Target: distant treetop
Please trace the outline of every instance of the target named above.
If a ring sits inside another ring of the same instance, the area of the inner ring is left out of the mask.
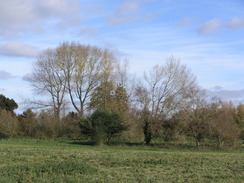
[[[5,110],[14,112],[12,111],[18,108],[18,104],[12,99],[10,99],[1,94],[0,95],[0,110],[4,109]]]

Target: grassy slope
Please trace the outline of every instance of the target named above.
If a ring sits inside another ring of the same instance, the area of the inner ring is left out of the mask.
[[[96,147],[72,144],[64,142],[25,140],[0,140],[0,182],[93,182],[222,182],[241,182],[244,178],[244,153],[204,152],[176,151],[165,150],[157,148],[143,148],[115,147]]]

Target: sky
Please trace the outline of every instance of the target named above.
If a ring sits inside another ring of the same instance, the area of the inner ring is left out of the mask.
[[[48,48],[54,48],[64,41],[77,41],[83,44],[89,44],[113,50],[119,58],[128,60],[131,73],[135,73],[139,76],[157,64],[164,64],[168,58],[172,56],[180,59],[182,64],[186,64],[197,78],[198,84],[205,90],[209,96],[218,96],[225,100],[232,100],[237,104],[244,101],[244,0],[118,0],[4,0],[0,0],[0,93],[20,104],[27,99],[38,98],[34,93],[27,79],[32,70],[33,63],[40,52]]]

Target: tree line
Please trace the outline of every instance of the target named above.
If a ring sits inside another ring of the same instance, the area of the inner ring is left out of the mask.
[[[124,61],[120,61],[111,50],[89,45],[85,45],[75,42],[65,42],[53,49],[48,49],[41,52],[34,63],[33,69],[29,80],[36,94],[48,96],[51,102],[31,102],[36,105],[31,107],[18,116],[12,111],[19,106],[14,102],[1,94],[0,101],[0,136],[5,137],[20,136],[43,137],[88,137],[97,145],[108,143],[113,136],[120,136],[127,139],[144,141],[146,145],[150,145],[154,139],[162,139],[168,142],[175,142],[184,143],[193,139],[198,147],[206,140],[212,141],[219,147],[226,145],[234,145],[239,140],[244,140],[244,104],[235,107],[231,102],[226,102],[219,99],[208,100],[199,86],[194,75],[186,65],[180,63],[179,59],[170,56],[164,64],[154,66],[144,73],[143,77],[137,79],[128,72],[128,64]],[[33,113],[34,107],[44,107]]]

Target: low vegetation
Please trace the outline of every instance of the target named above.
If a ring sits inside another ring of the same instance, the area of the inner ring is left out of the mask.
[[[215,182],[227,183],[232,182],[242,182],[244,178],[244,174],[243,153],[239,152],[220,152],[205,151],[171,150],[165,150],[160,148],[138,147],[92,146],[82,145],[82,142],[73,140],[54,140],[48,139],[44,140],[36,139],[6,139],[0,141],[0,182],[89,182],[146,182]]]

